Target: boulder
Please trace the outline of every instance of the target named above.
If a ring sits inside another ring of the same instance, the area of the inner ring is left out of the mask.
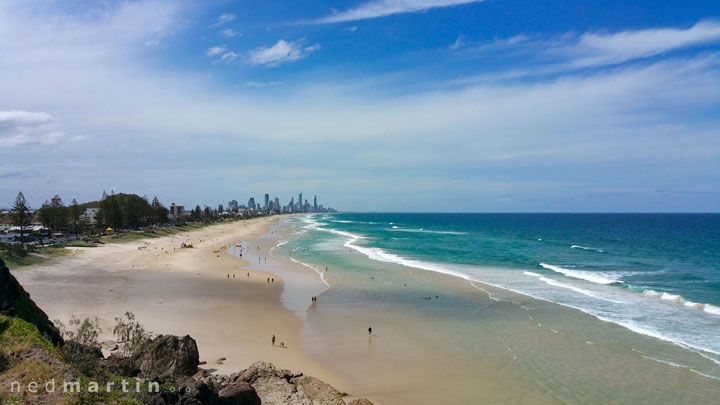
[[[141,377],[162,382],[174,380],[177,377],[193,376],[198,370],[199,356],[196,341],[189,336],[180,337],[169,335],[160,335],[151,341],[144,347],[140,356],[140,363],[139,368]]]
[[[230,376],[237,380],[246,381],[252,385],[258,378],[267,378],[272,377],[285,379],[289,381],[294,374],[288,370],[279,370],[271,363],[261,361],[253,364],[247,369],[236,375],[234,374]]]
[[[251,384],[257,393],[261,400],[263,405],[313,405],[312,400],[303,392],[298,390],[296,386],[290,383],[287,379],[275,376],[269,377],[259,377]]]
[[[357,398],[359,399],[355,399],[347,403],[349,405],[374,405],[371,401],[365,398]]]
[[[345,405],[344,401],[341,393],[330,385],[314,377],[308,376],[300,376],[292,379],[291,382],[296,385],[312,400],[314,404],[325,405]]]
[[[261,405],[261,400],[254,388],[244,381],[239,381],[227,386],[218,392],[217,399],[214,403],[218,405]]]
[[[0,313],[4,315],[20,318],[36,326],[40,333],[42,334],[56,346],[62,345],[64,343],[60,333],[48,317],[32,300],[29,295],[10,272],[4,262],[0,258]]]

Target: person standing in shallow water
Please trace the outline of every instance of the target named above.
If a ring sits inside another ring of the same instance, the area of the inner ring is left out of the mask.
[[[271,340],[272,342],[272,346],[274,346],[275,345],[276,337],[273,333]]]
[[[372,335],[372,327],[369,327],[368,330],[368,334],[371,335]]]

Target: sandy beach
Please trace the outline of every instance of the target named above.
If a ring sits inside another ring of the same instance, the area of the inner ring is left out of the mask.
[[[221,246],[234,247],[235,242],[256,238],[267,233],[269,226],[277,222],[277,218],[259,218],[252,220],[209,226],[200,230],[162,238],[91,248],[74,248],[73,254],[45,264],[14,270],[14,274],[37,303],[52,318],[66,323],[72,318],[97,317],[103,330],[101,339],[111,339],[115,319],[130,310],[152,334],[190,335],[197,340],[201,361],[208,362],[203,367],[212,372],[228,374],[241,370],[258,360],[269,361],[278,366],[318,377],[341,390],[348,390],[348,386],[342,379],[304,354],[301,342],[301,321],[295,313],[282,305],[280,298],[284,282],[278,275],[259,270],[249,262],[230,255],[214,252]],[[298,274],[303,283],[317,286],[322,284],[318,276],[309,270]],[[192,249],[180,249],[182,242],[194,244]],[[270,345],[273,333],[277,338],[276,346]],[[269,277],[275,279],[274,283],[266,282]],[[218,365],[219,358],[227,359]],[[285,348],[278,347],[284,341]]]

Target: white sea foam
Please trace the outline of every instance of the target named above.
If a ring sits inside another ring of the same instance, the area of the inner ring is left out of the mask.
[[[330,289],[330,285],[326,280],[322,271],[309,264],[302,262],[292,258],[289,259],[294,262],[302,265],[313,270],[318,273],[322,282]]]
[[[584,280],[600,284],[610,284],[621,281],[620,280],[605,278],[592,273],[592,272],[572,270],[556,266],[543,263],[539,264],[544,268],[559,273],[563,274],[570,277]]]
[[[571,248],[576,249],[581,249],[591,251],[602,252],[600,253],[604,252],[603,249],[594,248],[590,247],[587,247],[579,245],[572,245]]]
[[[527,275],[535,277],[549,285],[562,288],[565,288],[573,291],[587,296],[605,301],[621,304],[625,304],[627,302],[610,299],[596,294],[587,290],[576,287],[568,284],[562,283],[556,280],[548,278],[536,273],[525,271],[523,273]]]
[[[390,229],[386,229],[387,231],[400,232],[423,233],[439,234],[458,235],[463,235],[467,234],[466,232],[450,231],[425,230],[422,228],[417,229],[409,228],[399,228],[396,226],[394,226]]]
[[[690,301],[679,295],[666,292],[661,292],[650,289],[643,290],[642,294],[649,297],[663,299],[661,300],[671,301],[689,308],[700,310],[713,315],[720,315],[720,307],[707,303],[698,303]]]
[[[546,291],[533,286],[534,282],[518,288],[513,284],[521,280],[505,280],[492,278],[495,273],[485,273],[484,268],[459,265],[435,263],[403,257],[375,247],[369,247],[354,244],[364,236],[326,228],[316,228],[323,231],[341,235],[345,238],[343,246],[356,250],[372,260],[396,264],[451,275],[468,281],[476,287],[473,281],[545,301],[552,302],[587,313],[601,320],[619,325],[640,334],[657,338],[677,345],[719,364],[720,353],[712,338],[706,337],[706,333],[701,334],[676,331],[666,327],[667,323],[658,318],[658,323],[648,322],[637,323],[634,318],[638,310],[652,311],[659,310],[658,315],[663,315],[665,310],[660,307],[656,308],[636,294],[627,296],[628,301],[619,301],[610,298],[625,297],[621,294],[635,294],[630,291],[602,286],[619,282],[623,272],[594,274],[591,272],[566,269],[561,267],[542,263],[541,267],[569,277],[590,282],[597,285],[589,289],[579,287],[529,271],[522,273],[509,270],[510,274],[522,274],[536,278],[540,281],[555,288]],[[715,316],[720,314],[720,308],[707,304],[689,304],[684,300],[682,305],[695,307]],[[580,300],[560,291],[572,292],[597,299],[593,304],[585,298]],[[661,299],[663,293],[647,290],[643,294]],[[669,295],[662,301],[667,302],[676,302],[677,298]],[[666,315],[677,317],[679,313]],[[615,304],[626,304],[618,308]],[[630,301],[634,305],[627,305]]]

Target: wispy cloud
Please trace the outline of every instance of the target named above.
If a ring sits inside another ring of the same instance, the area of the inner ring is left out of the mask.
[[[27,144],[53,144],[65,138],[64,132],[60,131],[59,127],[55,121],[49,114],[42,112],[33,112],[17,110],[12,110],[8,111],[0,111],[0,146],[5,147],[12,147]]]
[[[219,46],[214,46],[207,49],[206,54],[207,56],[212,57],[220,55],[224,53],[227,49],[224,45],[217,45]]]
[[[274,86],[281,85],[285,82],[278,81],[266,82],[261,82],[251,81],[243,84],[243,87],[250,88],[260,88]]]
[[[218,18],[214,20],[210,27],[213,28],[218,27],[232,21],[236,19],[238,17],[234,14],[230,13],[222,13]]]
[[[712,43],[720,43],[720,23],[716,21],[702,21],[687,29],[669,28],[638,30],[606,34],[588,33],[582,35],[576,44],[560,48],[561,52],[573,58],[573,65],[580,67],[616,64],[635,59],[650,57],[683,48]]]
[[[274,67],[287,62],[296,61],[305,58],[308,54],[320,49],[320,44],[305,47],[302,40],[288,42],[280,39],[277,43],[270,47],[260,47],[250,52],[250,54],[248,62],[253,65],[263,65],[269,67]]]
[[[223,30],[219,33],[224,37],[229,38],[231,38],[242,35],[240,33],[230,28],[228,28]]]
[[[484,0],[376,0],[364,3],[354,8],[344,11],[335,12],[328,16],[312,21],[315,23],[333,23],[378,18],[396,14],[420,12],[431,9],[454,6],[471,3],[476,3]]]
[[[466,42],[462,36],[449,48],[471,58],[480,57],[492,57],[497,60],[505,58],[514,61],[510,70],[505,67],[500,72],[486,72],[479,75],[453,80],[455,84],[525,78],[535,76],[558,75],[590,68],[601,68],[633,62],[689,48],[720,43],[720,21],[702,21],[689,28],[662,28],[624,31],[613,33],[588,32],[580,34],[571,32],[561,35],[546,38],[536,35],[519,35],[484,43]]]
[[[236,59],[237,58],[237,54],[236,53],[232,51],[228,51],[223,54],[220,59],[221,59],[222,62],[230,62]]]

